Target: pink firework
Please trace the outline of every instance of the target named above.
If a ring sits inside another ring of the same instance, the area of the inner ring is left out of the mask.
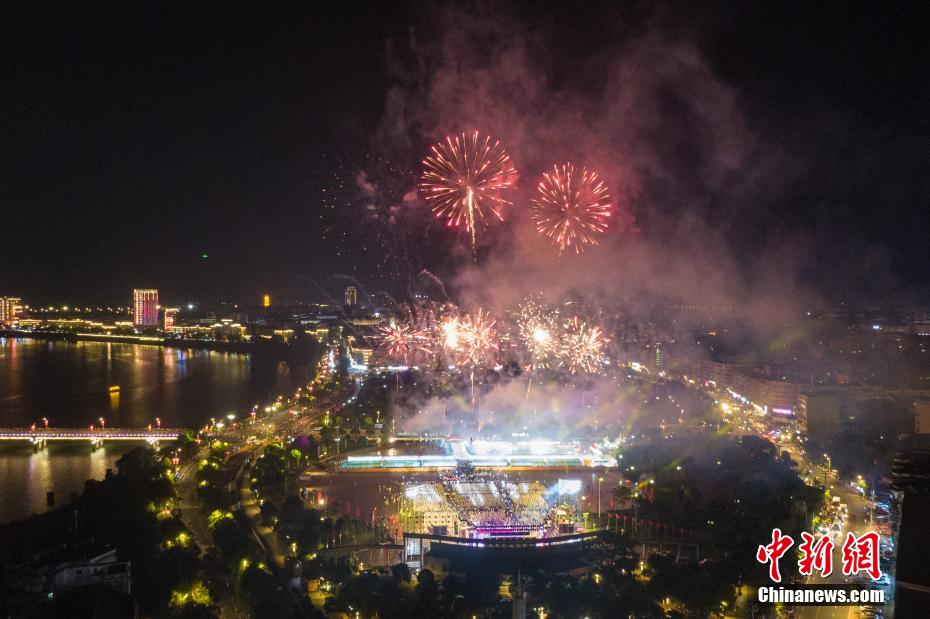
[[[560,355],[563,364],[572,374],[579,373],[598,373],[603,367],[605,360],[605,354],[604,349],[608,341],[599,327],[591,325],[575,316],[565,324]]]
[[[475,131],[449,137],[431,147],[431,154],[423,162],[424,168],[419,187],[437,217],[444,219],[449,227],[463,227],[470,233],[473,251],[477,250],[477,230],[487,225],[489,218],[503,219],[503,210],[513,204],[504,197],[515,184],[517,173],[509,157],[498,141]]]
[[[597,245],[599,235],[605,232],[610,214],[610,199],[607,186],[596,173],[585,168],[577,169],[570,163],[553,166],[553,171],[544,173],[537,187],[537,197],[533,199],[531,216],[535,223],[538,231],[558,245],[560,254],[568,248],[573,247],[576,253],[582,253],[587,245]]]
[[[430,353],[428,336],[411,325],[406,323],[402,323],[392,320],[380,328],[381,341],[388,354],[395,358],[402,359],[406,364],[412,354],[419,353]]]
[[[463,344],[462,351],[465,362],[469,365],[476,366],[487,364],[492,364],[496,362],[496,354],[499,348],[497,334],[495,329],[496,321],[489,316],[484,310],[480,309],[476,313],[465,315],[460,324],[460,338]]]

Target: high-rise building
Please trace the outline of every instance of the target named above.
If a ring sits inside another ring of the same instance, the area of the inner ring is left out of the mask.
[[[357,305],[357,290],[355,286],[350,286],[345,289],[345,306],[352,307]]]
[[[271,304],[271,298],[269,294],[264,294],[262,300],[262,306],[266,308],[270,306]]]
[[[9,323],[13,322],[19,318],[22,312],[22,302],[20,298],[14,297],[0,297],[0,323]]]
[[[142,326],[158,326],[158,291],[154,289],[133,289],[133,321],[135,325]]]
[[[166,331],[171,329],[176,326],[176,315],[181,308],[175,307],[165,307],[164,310],[164,315],[163,324]]]
[[[894,612],[897,617],[912,617],[925,616],[926,610],[930,605],[930,575],[926,568],[926,557],[923,551],[926,546],[926,524],[930,518],[930,485],[928,475],[930,468],[930,452],[918,446],[895,454],[892,469],[892,487],[897,497],[902,497],[900,511],[900,522],[896,541],[897,555],[896,559]]]
[[[915,406],[915,434],[930,434],[930,400],[921,399],[916,401]]]
[[[836,433],[839,429],[841,418],[842,401],[839,392],[835,390],[822,390],[818,391],[800,393],[797,397],[797,409],[796,413],[799,430],[807,436],[813,439],[820,440],[828,438]]]

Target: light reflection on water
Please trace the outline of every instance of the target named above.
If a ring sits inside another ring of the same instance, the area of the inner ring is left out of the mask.
[[[296,382],[284,364],[254,362],[248,355],[197,350],[183,350],[144,345],[85,342],[72,343],[0,338],[0,427],[24,427],[48,417],[51,426],[86,427],[105,416],[107,427],[145,427],[159,417],[163,426],[201,426],[211,417],[246,411],[252,404],[293,390]],[[94,452],[86,444],[54,444],[36,454],[28,444],[0,444],[0,523],[46,509],[46,492],[55,491],[57,505],[66,504],[69,492],[79,492],[87,478],[103,478],[107,468],[113,468],[120,455],[135,445],[114,443]],[[110,393],[110,385],[119,385],[119,393]]]
[[[52,444],[48,448],[34,453],[30,445],[23,443],[11,443],[0,446],[0,490],[3,498],[0,502],[0,523],[46,510],[46,492],[54,491],[56,505],[66,504],[70,492],[80,492],[87,478],[103,479],[107,468],[116,468],[115,462],[122,454],[135,446],[130,444],[119,444],[92,451],[89,444]]]

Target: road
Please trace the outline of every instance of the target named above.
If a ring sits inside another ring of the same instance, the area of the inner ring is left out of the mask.
[[[842,570],[839,551],[847,532],[851,531],[858,536],[870,530],[868,517],[863,515],[863,510],[871,504],[858,494],[836,483],[831,491],[834,496],[839,496],[841,501],[848,506],[849,516],[846,527],[837,537],[834,552],[834,570],[830,577],[824,578],[817,572],[807,579],[807,584],[834,584],[841,585],[846,583]],[[857,604],[852,606],[806,606],[798,607],[798,617],[802,619],[857,619],[859,616]]]
[[[196,491],[196,475],[199,461],[206,456],[206,449],[203,449],[181,468],[179,478],[176,485],[178,501],[181,513],[181,519],[184,524],[192,533],[196,542],[202,549],[206,550],[212,546],[212,539],[207,522],[207,516],[204,512]]]
[[[237,492],[240,507],[251,523],[253,534],[278,573],[284,568],[288,553],[284,543],[272,529],[261,524],[259,503],[252,490],[249,472],[259,451],[269,443],[291,436],[312,433],[326,410],[347,402],[359,394],[361,381],[353,381],[353,391],[347,396],[344,392],[323,397],[313,403],[311,410],[302,410],[299,415],[290,414],[296,405],[294,401],[283,402],[277,408],[278,412],[260,417],[246,418],[246,421],[221,430],[216,437],[229,443],[234,451],[226,460],[225,469]],[[209,444],[205,443],[199,453],[181,467],[176,485],[176,491],[181,520],[191,532],[196,543],[205,552],[212,548],[213,542],[207,516],[198,496],[196,475],[200,461],[209,456]],[[222,617],[238,618],[248,616],[242,609],[248,607],[230,591],[229,595],[218,595],[215,600]]]
[[[731,424],[731,431],[738,434],[753,434],[774,440],[779,449],[788,451],[802,473],[808,470],[813,472],[808,483],[815,484],[823,483],[829,488],[832,496],[839,496],[841,502],[848,506],[849,517],[844,529],[836,538],[834,552],[834,570],[830,577],[824,579],[817,572],[806,580],[807,584],[846,584],[839,553],[847,532],[851,531],[858,536],[873,529],[864,510],[872,504],[836,478],[836,471],[829,471],[828,467],[812,458],[792,439],[790,433],[780,433],[774,437],[769,434],[770,429],[752,410],[730,401],[724,391],[706,391],[708,396],[728,404],[722,407],[724,419]],[[803,619],[856,619],[860,616],[858,605],[846,606],[796,606],[796,617]],[[756,600],[756,591],[747,587],[742,587],[734,609],[734,616],[748,616],[751,601]],[[886,589],[886,604],[883,610],[886,618],[893,617],[893,601],[891,597],[894,583],[892,578],[892,585]]]
[[[209,447],[204,447],[200,452],[181,468],[180,476],[176,486],[181,521],[192,533],[195,542],[205,554],[212,546],[213,542],[205,511],[196,492],[197,483],[196,476],[199,462],[208,455]],[[239,600],[231,590],[224,594],[216,594],[213,602],[220,608],[220,617],[235,619],[246,616],[241,609],[246,606],[243,600]],[[215,593],[218,589],[214,587]]]
[[[267,445],[288,435],[293,436],[312,432],[327,410],[337,403],[345,404],[357,396],[361,388],[360,381],[353,381],[353,391],[349,396],[344,393],[323,399],[315,403],[312,411],[307,411],[296,417],[286,412],[281,412],[252,424],[248,424],[231,436],[237,439],[241,448],[227,459],[227,470],[236,470],[234,482],[239,498],[239,507],[249,520],[254,536],[265,552],[270,563],[280,574],[286,564],[286,559],[290,553],[286,545],[275,531],[261,522],[260,504],[252,489],[250,472],[259,451]],[[256,430],[264,436],[260,442],[241,447],[250,437],[256,436]],[[282,409],[286,411],[289,407],[285,405]],[[230,436],[223,437],[230,441]]]
[[[239,496],[239,507],[249,520],[255,537],[265,552],[271,565],[280,572],[284,569],[287,555],[287,549],[283,542],[273,529],[261,523],[260,505],[251,488],[250,471],[254,461],[253,457],[258,451],[258,446],[245,455],[247,461],[243,463],[242,471],[237,477],[237,484]]]

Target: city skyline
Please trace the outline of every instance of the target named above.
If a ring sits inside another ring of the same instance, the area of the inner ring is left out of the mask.
[[[38,6],[10,12],[7,61],[23,67],[8,94],[10,109],[23,122],[4,142],[28,155],[2,167],[6,203],[20,223],[0,251],[0,282],[36,304],[115,302],[124,289],[147,282],[182,298],[245,300],[272,289],[277,297],[296,300],[331,274],[349,273],[397,296],[409,291],[407,279],[426,266],[453,286],[462,278],[457,236],[438,229],[410,230],[405,241],[388,227],[374,234],[356,212],[350,229],[339,229],[322,195],[337,172],[354,184],[363,172],[378,191],[387,190],[386,170],[361,163],[365,152],[403,172],[396,190],[402,197],[415,189],[419,154],[436,137],[468,129],[481,118],[466,107],[439,115],[411,86],[408,56],[425,55],[423,82],[434,89],[455,75],[440,55],[448,9],[419,10],[402,2],[386,14],[366,6],[325,13],[331,29],[311,7],[266,15],[279,37],[249,37],[228,60],[200,37],[200,26],[252,33],[250,20],[231,8],[207,19],[198,11],[170,13],[135,22],[126,13],[69,15],[80,27],[58,30]],[[614,154],[605,153],[608,143],[594,145],[598,161],[613,157],[607,180],[623,198],[623,224],[609,231],[605,244],[642,246],[648,252],[705,261],[750,289],[762,270],[772,271],[753,294],[764,295],[774,286],[827,305],[919,305],[928,293],[927,249],[918,232],[928,226],[921,192],[922,158],[914,156],[926,131],[921,104],[928,96],[917,58],[926,56],[926,42],[919,34],[923,11],[882,14],[877,29],[866,7],[848,7],[840,16],[824,9],[789,16],[766,8],[603,3],[587,13],[551,9],[551,14],[520,6],[481,17],[481,27],[512,30],[510,43],[500,49],[522,56],[539,51],[530,31],[559,48],[553,18],[570,32],[593,32],[583,43],[563,48],[564,61],[543,54],[523,58],[517,83],[523,89],[542,79],[541,97],[570,98],[569,107],[603,108],[604,84],[595,78],[598,55],[637,73],[637,54],[696,60],[690,91],[672,64],[660,76],[670,88],[668,105],[658,106],[659,84],[628,94],[657,110],[657,118],[619,117],[618,122],[639,125],[640,134],[616,136]],[[28,93],[49,87],[48,80],[59,80],[46,104],[62,118],[83,113],[89,134],[66,122],[48,124],[43,139],[27,112]],[[501,117],[485,128],[500,133],[521,168],[537,156]],[[115,32],[100,48],[63,58],[77,33],[98,27]],[[323,61],[301,73],[304,58],[330,58],[349,23],[356,39],[337,59],[351,69],[332,72]],[[32,55],[19,25],[42,21],[48,55]],[[414,118],[397,118],[391,104],[423,100],[431,127]],[[377,247],[407,243],[401,277]],[[571,157],[578,149],[559,135],[541,135],[557,157]],[[634,251],[637,279],[658,277],[669,264],[642,264],[642,252]],[[199,118],[200,131],[188,139],[188,122],[166,112],[175,102]],[[234,68],[252,69],[254,78],[241,97],[232,97]],[[122,79],[137,105],[121,108],[106,81]],[[686,129],[705,105],[728,117],[706,117],[704,135]],[[715,289],[707,293],[678,290],[685,304],[738,293]],[[34,253],[27,230],[42,219],[43,252]],[[266,92],[289,92],[272,114],[265,112]],[[408,50],[407,29],[422,34],[423,47]],[[130,212],[160,213],[147,223],[129,221]],[[704,236],[714,256],[684,241]],[[124,175],[111,173],[114,157],[129,166]],[[462,71],[485,61],[468,52]],[[150,48],[131,48],[135,35],[153,43]],[[210,113],[232,98],[227,117]],[[180,50],[195,62],[171,63]],[[811,36],[795,38],[796,19]],[[770,54],[756,50],[762,33]],[[518,207],[527,208],[532,196],[519,196]],[[488,101],[507,115],[506,101]],[[52,143],[67,146],[59,155],[49,149]],[[46,162],[59,171],[46,180]],[[419,214],[424,205],[402,203]],[[218,32],[217,47],[231,43]],[[98,91],[105,105],[90,104]],[[204,66],[205,81],[192,67]],[[126,19],[136,28],[116,28]],[[831,31],[830,45],[819,33]]]
[[[399,0],[391,3],[11,5],[0,11],[0,66],[5,72],[0,172],[0,531],[0,616],[407,619],[418,617],[513,619],[922,617],[930,606],[924,530],[930,518],[930,162],[930,5],[594,0],[576,3]]]

